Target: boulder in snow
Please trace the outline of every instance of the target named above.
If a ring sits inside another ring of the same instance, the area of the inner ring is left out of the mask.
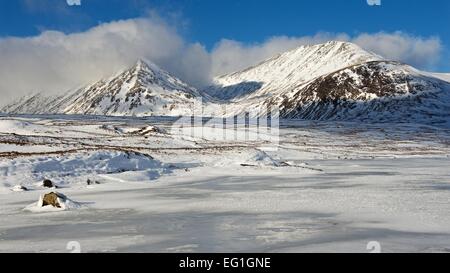
[[[49,205],[57,208],[61,208],[60,200],[63,199],[63,200],[67,198],[61,194],[56,193],[54,192],[50,192],[52,193],[45,194],[43,195],[42,202],[40,201],[39,205],[42,207],[46,206],[50,206]]]
[[[42,184],[43,187],[48,188],[52,188],[56,187],[52,181],[47,179],[45,179]]]
[[[86,182],[88,186],[92,185],[97,184],[97,185],[101,183],[99,182],[94,180],[88,179],[87,178],[87,182]]]
[[[81,204],[70,199],[62,193],[54,192],[49,192],[51,193],[44,194],[40,196],[39,201],[28,206],[24,209],[33,212],[46,212],[59,211],[75,209],[81,208]]]

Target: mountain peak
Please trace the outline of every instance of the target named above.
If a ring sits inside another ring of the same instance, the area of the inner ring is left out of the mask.
[[[188,85],[166,71],[164,70],[154,63],[140,57],[133,66],[129,68],[122,72],[123,73],[117,77],[127,78],[129,82],[134,78],[136,82],[140,84],[145,85],[149,83],[157,83],[166,86],[170,86],[169,89],[172,88],[177,89],[177,87],[182,86],[187,87]]]
[[[192,87],[158,67],[158,66],[144,59],[138,59],[134,65],[107,79],[104,79],[81,88],[73,92],[68,92],[64,95],[55,97],[42,94],[38,94],[31,98],[26,99],[24,103],[18,105],[17,103],[7,108],[8,112],[51,113],[119,115],[178,115],[187,113],[191,110],[191,105],[200,100],[201,96],[196,89]]]
[[[154,88],[157,86],[166,90],[181,91],[196,96],[200,96],[195,88],[189,85],[170,73],[160,67],[154,63],[144,58],[139,58],[132,67],[127,69],[117,76],[110,80],[115,81],[124,82],[132,84],[136,87],[143,89]]]
[[[148,67],[148,66],[145,60],[141,59],[138,59],[135,64],[134,67],[137,68],[141,69],[144,68]]]
[[[149,61],[142,58],[139,58],[136,62],[130,69],[131,70],[133,70],[137,72],[142,71],[147,71],[158,72],[163,71],[161,68],[152,62]]]
[[[136,67],[137,66],[144,64],[145,65],[147,61],[142,58],[138,58],[140,59],[137,59],[136,63]]]
[[[364,56],[368,58],[374,58],[381,59],[381,57],[360,47],[360,46],[354,43],[346,41],[341,41],[333,40],[324,43],[308,45],[304,45],[296,48],[296,49],[286,52],[280,55],[287,54],[305,54],[305,52],[314,52],[315,54],[319,54],[323,55],[327,53],[341,54],[346,53],[357,54],[361,56]]]
[[[304,84],[320,76],[351,66],[371,61],[381,61],[381,57],[366,51],[355,44],[349,42],[339,41],[330,41],[325,43],[313,45],[305,45],[278,55],[266,60],[259,64],[241,71],[219,77],[215,79],[215,84],[218,88],[214,86],[206,91],[211,95],[224,99],[239,98],[244,99],[255,98],[263,96],[268,96],[275,90],[289,90],[299,85]]]
[[[351,42],[346,41],[333,40],[326,42],[321,44],[321,45],[330,46],[346,46],[351,47],[360,48],[359,46]]]

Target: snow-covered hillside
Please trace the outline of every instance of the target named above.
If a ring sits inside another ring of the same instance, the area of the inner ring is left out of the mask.
[[[450,85],[438,79],[425,76],[419,71],[409,66],[394,62],[380,61],[375,61],[349,67],[320,77],[314,80],[279,95],[264,100],[259,111],[274,105],[280,107],[280,112],[283,117],[309,119],[317,120],[322,119],[390,121],[404,121],[446,123],[450,120]]]
[[[5,113],[25,113],[36,114],[51,113],[132,116],[148,116],[152,115],[165,116],[191,115],[193,107],[201,101],[206,102],[205,114],[213,116],[230,116],[247,112],[254,116],[266,115],[268,109],[280,108],[281,117],[310,119],[383,121],[400,122],[433,122],[450,124],[450,82],[446,81],[448,75],[423,72],[405,64],[386,60],[351,43],[333,41],[327,43],[310,46],[303,46],[276,56],[248,69],[216,78],[215,84],[200,92],[149,62],[140,61],[133,67],[107,80],[103,80],[86,87],[68,92],[64,95],[51,97],[41,94],[26,97],[1,109]]]
[[[317,77],[352,65],[359,64],[370,61],[381,60],[382,58],[374,54],[365,51],[356,45],[350,43],[333,41],[323,44],[308,46],[303,46],[276,56],[257,65],[249,68],[242,71],[215,78],[215,86],[209,87],[205,91],[216,97],[224,99],[241,100],[258,97],[274,95],[279,92],[294,88],[300,84],[311,80]]]
[[[228,106],[229,114],[248,112],[254,117],[266,113],[268,109],[279,108],[281,116],[286,118],[357,120],[376,121],[450,122],[450,84],[428,73],[420,71],[408,65],[383,59],[376,55],[365,51],[353,44],[345,42],[329,42],[324,44],[312,46],[304,46],[277,56],[251,68],[235,73],[216,78],[216,86],[210,87],[205,91],[221,100],[231,100]]]
[[[48,96],[42,93],[23,98],[3,108],[1,112],[14,113],[40,114],[51,113],[78,114],[109,115],[125,116],[130,115],[171,115],[175,116],[190,113],[193,105],[202,98],[200,94],[192,87],[171,75],[150,62],[139,60],[133,67],[107,80],[102,80],[89,86],[73,91],[68,92],[61,96]]]

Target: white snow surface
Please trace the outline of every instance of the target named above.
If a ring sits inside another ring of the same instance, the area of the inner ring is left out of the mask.
[[[28,135],[42,128],[40,125],[30,123],[25,121],[19,120],[1,120],[0,123],[0,133],[7,134],[5,133],[11,134],[15,134],[13,133],[19,134]]]
[[[114,174],[126,172],[143,171],[148,171],[149,178],[159,176],[159,173],[164,171],[160,162],[148,156],[132,152],[108,151],[94,151],[92,152],[81,152],[77,153],[52,156],[32,156],[24,158],[10,159],[0,159],[0,171],[3,175],[2,183],[8,185],[19,184],[28,187],[32,187],[40,184],[44,179],[48,179],[52,180],[59,185],[64,185],[76,180],[80,180],[91,175],[108,174]]]
[[[279,144],[273,144],[276,149],[262,151],[258,141],[225,141],[218,139],[191,138],[180,131],[171,131],[172,120],[164,118],[130,118],[62,116],[22,116],[18,117],[0,117],[0,124],[7,128],[15,124],[33,129],[33,135],[26,130],[21,134],[9,132],[0,135],[0,142],[18,142],[23,149],[16,150],[17,146],[5,146],[0,153],[0,252],[66,252],[67,243],[74,240],[80,243],[83,252],[367,252],[367,242],[379,241],[383,252],[450,252],[450,235],[447,229],[450,225],[450,180],[448,168],[450,161],[450,132],[448,128],[408,123],[370,123],[282,120]],[[40,196],[51,191],[61,192],[71,200],[65,210],[36,206]],[[168,133],[151,132],[145,135],[117,133],[103,128],[109,127],[130,131],[150,126],[161,128]],[[44,177],[56,182],[57,190],[40,187]],[[53,148],[27,152],[25,148],[37,145]],[[14,191],[20,185],[26,186],[29,191]],[[87,178],[94,182],[88,185]]]

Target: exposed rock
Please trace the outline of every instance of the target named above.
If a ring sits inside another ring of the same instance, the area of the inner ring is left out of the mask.
[[[100,182],[89,179],[87,179],[87,185],[101,184],[100,183]]]
[[[163,129],[156,126],[148,126],[143,128],[142,128],[134,132],[132,132],[132,134],[145,136],[148,135],[155,133],[162,134],[166,134],[167,132]]]
[[[57,188],[56,187],[52,181],[47,179],[46,178],[43,182],[43,187],[50,188],[55,188],[53,187]]]
[[[448,116],[449,85],[441,80],[420,74],[411,67],[396,62],[380,61],[374,61],[349,67],[318,78],[305,85],[300,85],[282,99],[281,104],[278,97],[269,98],[266,102],[267,106],[276,105],[280,107],[280,115],[285,118],[296,118],[314,120],[348,120],[371,119],[379,121],[390,120],[388,121],[413,119],[417,122],[424,120],[446,120]]]
[[[52,192],[41,195],[38,202],[31,204],[24,208],[24,210],[34,212],[51,212],[69,210],[78,209],[82,208],[82,204],[81,204],[70,199],[62,193],[56,192]]]
[[[46,206],[50,206],[49,205],[57,208],[61,208],[60,199],[65,200],[66,198],[65,196],[59,193],[51,192],[52,193],[45,194],[42,199],[42,207]]]

